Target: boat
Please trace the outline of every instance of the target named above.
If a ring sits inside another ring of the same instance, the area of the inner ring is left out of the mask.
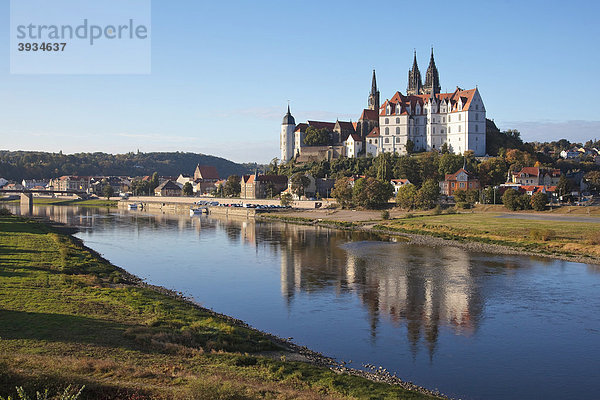
[[[131,210],[136,210],[138,209],[138,205],[134,203],[132,204],[128,204],[128,209]]]
[[[199,215],[204,214],[202,213],[206,213],[209,211],[205,208],[196,208],[194,209],[190,209],[190,216]]]

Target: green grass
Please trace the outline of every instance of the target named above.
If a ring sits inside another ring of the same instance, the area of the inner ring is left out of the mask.
[[[482,213],[465,213],[463,214],[423,215],[397,219],[377,225],[376,228],[406,233],[429,235],[452,240],[473,241],[502,245],[547,253],[554,253],[564,255],[588,255],[592,257],[600,258],[600,249],[594,242],[593,236],[600,231],[600,223],[594,222],[551,221],[504,218],[497,218],[498,214]]]
[[[81,246],[77,240],[54,232],[43,224],[12,216],[1,216],[0,221],[0,396],[16,396],[15,386],[23,386],[28,394],[48,388],[51,393],[59,393],[69,385],[85,387],[81,399],[313,399],[321,398],[410,399],[430,398],[422,394],[348,375],[339,375],[327,369],[300,362],[292,362],[260,356],[258,352],[282,353],[281,348],[264,335],[192,304],[154,290],[132,284],[125,273]]]

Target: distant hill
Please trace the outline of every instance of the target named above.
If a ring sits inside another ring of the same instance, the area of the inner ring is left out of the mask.
[[[178,152],[130,153],[123,154],[89,153],[66,154],[26,151],[0,151],[0,177],[11,180],[34,179],[45,179],[67,175],[96,176],[142,176],[149,175],[155,172],[162,176],[176,176],[182,173],[192,175],[197,164],[215,166],[222,179],[234,174],[240,175],[253,172],[257,164],[240,164],[218,157],[202,154]]]

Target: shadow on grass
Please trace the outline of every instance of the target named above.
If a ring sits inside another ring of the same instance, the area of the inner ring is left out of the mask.
[[[140,346],[124,337],[123,332],[132,326],[98,319],[70,315],[27,312],[0,309],[0,338],[5,339],[29,339],[58,342],[90,344],[104,346],[125,347],[136,350],[142,350]]]
[[[50,232],[44,225],[31,221],[27,221],[19,217],[0,217],[0,233],[19,233],[42,234],[46,234]]]

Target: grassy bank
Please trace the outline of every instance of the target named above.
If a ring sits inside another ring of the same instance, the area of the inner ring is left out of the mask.
[[[137,284],[122,271],[89,251],[73,238],[56,233],[43,224],[12,216],[1,216],[0,221],[0,396],[16,395],[15,386],[23,386],[29,393],[47,387],[53,394],[69,385],[85,386],[81,399],[248,399],[385,398],[422,399],[431,397],[395,386],[372,382],[360,377],[337,374],[329,369],[300,362],[286,361],[292,357],[266,335],[170,295]],[[276,359],[257,355],[260,351],[278,355]]]
[[[71,206],[94,207],[117,207],[118,203],[118,200],[95,199],[85,200],[74,199],[70,198],[66,199],[56,198],[46,198],[34,197],[33,200],[34,205],[50,205]],[[11,200],[10,203],[19,203],[20,200]]]
[[[566,256],[589,256],[596,259],[600,259],[600,225],[595,219],[588,222],[531,220],[511,218],[499,218],[498,214],[482,213],[463,213],[465,214],[435,215],[421,215],[399,218],[389,221],[383,221],[374,228],[389,230],[403,233],[427,235],[453,240],[478,242],[502,245],[520,249],[538,252],[545,254],[554,254]]]

